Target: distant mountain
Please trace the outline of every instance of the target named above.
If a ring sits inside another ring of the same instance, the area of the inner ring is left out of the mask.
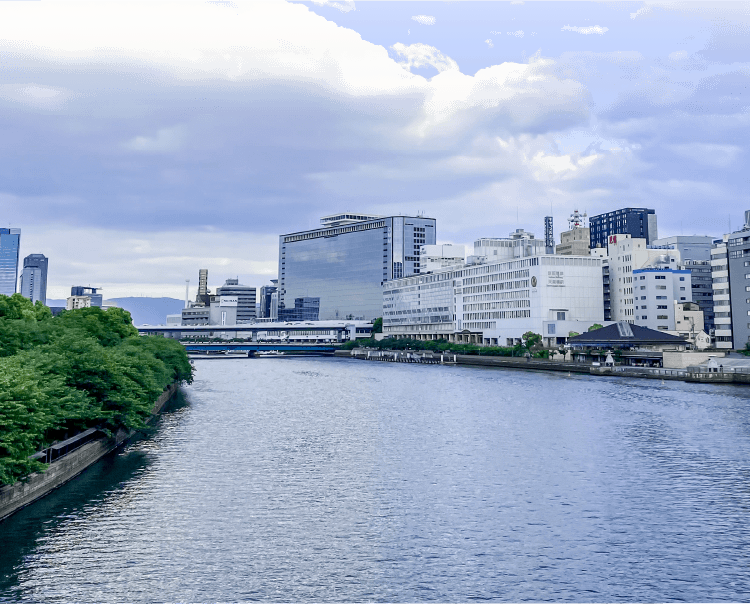
[[[165,325],[167,314],[180,314],[184,306],[184,301],[177,299],[165,297],[160,298],[142,297],[124,297],[120,298],[105,299],[105,303],[110,300],[130,313],[132,317],[134,325],[138,326],[146,324],[151,325]],[[65,307],[66,300],[47,299],[47,306],[60,306]]]

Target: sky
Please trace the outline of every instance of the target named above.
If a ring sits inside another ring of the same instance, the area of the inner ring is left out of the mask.
[[[478,237],[502,237],[521,227],[543,237],[543,217],[553,215],[557,239],[575,208],[592,215],[625,207],[655,208],[661,235],[717,235],[742,226],[744,209],[750,209],[748,154],[750,140],[750,3],[652,2],[288,2],[267,0],[255,2],[0,2],[0,225],[22,228],[21,254],[43,253],[50,258],[48,297],[66,298],[72,285],[101,286],[107,299],[131,295],[184,297],[186,278],[194,297],[199,268],[208,268],[211,288],[232,276],[258,288],[277,276],[278,235],[316,227],[321,216],[344,211],[436,217],[438,242],[470,245]]]

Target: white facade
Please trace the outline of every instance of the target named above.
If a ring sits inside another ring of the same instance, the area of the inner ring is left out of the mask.
[[[474,256],[486,258],[489,262],[542,255],[546,253],[546,242],[541,239],[536,239],[532,233],[527,232],[522,229],[517,229],[507,238],[482,238],[474,241]]]
[[[91,296],[69,296],[66,301],[66,310],[72,310],[91,307]]]
[[[655,268],[634,269],[632,286],[634,302],[634,323],[641,326],[660,331],[676,331],[676,312],[678,303],[692,302],[691,273],[688,269]],[[701,317],[701,330],[703,322]]]
[[[715,243],[711,250],[711,261],[715,333],[714,331],[715,347],[719,349],[733,349],[732,322],[727,246],[728,236],[724,236],[722,240]]]
[[[541,334],[554,344],[566,338],[570,331],[582,332],[592,325],[603,321],[602,259],[590,257],[541,255],[527,258],[469,266],[428,275],[417,276],[386,282],[383,287],[383,330],[386,335],[431,339],[446,338],[451,340],[503,346],[519,343],[524,333],[530,331]]]
[[[678,250],[649,249],[645,238],[633,238],[628,234],[617,234],[608,236],[609,286],[609,292],[611,307],[611,320],[635,323],[636,307],[642,304],[636,304],[636,293],[634,287],[633,271],[650,266],[654,266],[678,268],[680,261],[680,254]]]
[[[435,272],[448,267],[463,265],[465,260],[465,247],[462,245],[442,244],[444,245],[425,245],[421,247],[420,252],[421,273],[431,272]]]

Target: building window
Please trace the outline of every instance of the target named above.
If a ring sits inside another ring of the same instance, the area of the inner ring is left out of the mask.
[[[555,328],[556,327],[555,324],[548,324],[548,334],[552,335],[556,333]]]
[[[557,320],[565,320],[565,312],[557,312]]]
[[[680,281],[684,281],[685,279],[684,277],[680,277],[679,279]]]

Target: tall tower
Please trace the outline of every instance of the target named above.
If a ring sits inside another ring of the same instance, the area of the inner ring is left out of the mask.
[[[32,254],[23,259],[23,269],[21,277],[20,294],[35,303],[39,301],[46,305],[46,296],[48,265],[48,258],[41,254]]]
[[[19,255],[21,228],[0,228],[0,294],[10,296],[17,292],[17,286]]]
[[[546,253],[549,254],[553,254],[555,244],[554,240],[553,221],[553,216],[546,216],[544,220],[545,243]]]

